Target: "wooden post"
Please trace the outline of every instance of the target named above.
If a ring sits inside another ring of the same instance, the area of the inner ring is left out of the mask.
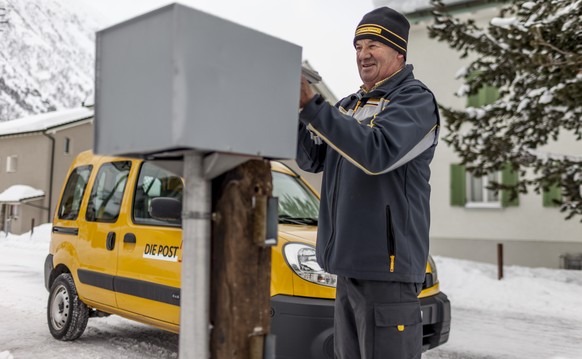
[[[262,160],[250,160],[214,180],[212,184],[213,192],[213,211],[210,318],[212,327],[210,342],[210,353],[212,359],[262,359],[265,337],[270,331],[270,294],[271,248],[264,246],[266,219],[266,200],[272,193],[272,176],[269,162]]]
[[[502,243],[498,243],[497,246],[497,253],[498,273],[498,280],[504,279],[503,278],[504,274],[503,273],[503,245]]]

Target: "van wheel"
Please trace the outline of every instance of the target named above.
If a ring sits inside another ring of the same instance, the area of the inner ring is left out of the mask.
[[[47,309],[48,326],[51,333],[54,338],[65,341],[75,340],[81,336],[87,325],[90,309],[78,298],[77,291],[72,276],[68,273],[63,273],[57,277],[51,287],[50,292]]]

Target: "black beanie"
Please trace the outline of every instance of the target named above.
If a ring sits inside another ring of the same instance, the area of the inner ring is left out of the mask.
[[[410,25],[408,21],[403,15],[396,11],[387,7],[380,7],[364,15],[357,28],[355,33],[354,46],[356,41],[362,39],[372,39],[383,43],[391,47],[406,57],[407,44]]]

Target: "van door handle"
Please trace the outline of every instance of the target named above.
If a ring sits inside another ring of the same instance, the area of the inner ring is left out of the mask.
[[[124,237],[124,243],[128,243],[135,244],[136,242],[136,236],[132,233],[126,233]]]
[[[115,232],[109,232],[107,235],[106,245],[106,249],[110,251],[114,249],[115,244],[115,240],[116,236]]]
[[[54,233],[66,234],[71,235],[78,235],[79,229],[76,227],[67,227],[53,226],[52,231]]]

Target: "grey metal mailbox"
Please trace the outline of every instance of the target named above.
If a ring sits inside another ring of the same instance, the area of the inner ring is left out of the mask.
[[[172,4],[162,8],[97,32],[95,131],[94,149],[96,153],[112,155],[141,155],[187,149],[203,153],[224,152],[271,158],[295,158],[295,153],[301,66],[301,47],[285,41],[179,4]]]

